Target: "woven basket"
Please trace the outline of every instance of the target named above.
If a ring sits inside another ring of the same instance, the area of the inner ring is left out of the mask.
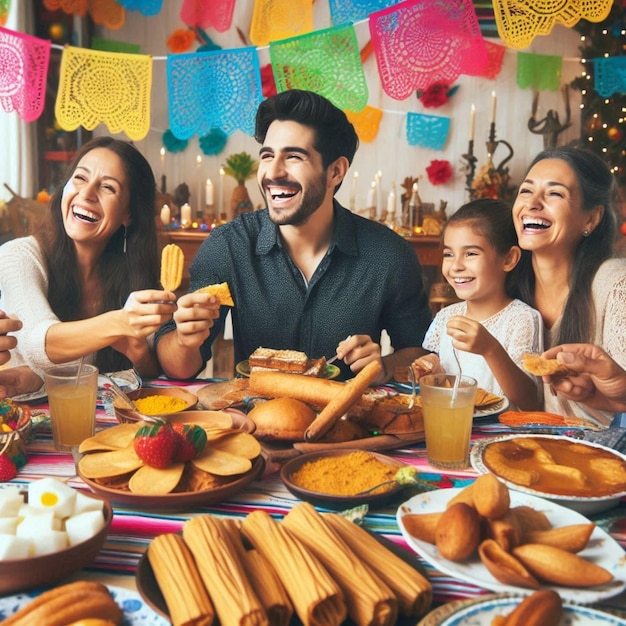
[[[29,412],[20,407],[20,416],[17,423],[17,430],[12,432],[6,432],[0,433],[0,450],[10,438],[12,438],[16,441],[21,441],[24,446],[29,441],[32,429],[32,421]],[[16,431],[19,437],[13,436]]]

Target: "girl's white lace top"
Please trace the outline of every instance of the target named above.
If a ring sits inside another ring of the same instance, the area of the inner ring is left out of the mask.
[[[543,349],[543,325],[540,313],[519,300],[513,300],[509,305],[481,323],[501,344],[515,363],[520,364],[522,354],[526,352],[541,353]],[[466,315],[467,302],[460,302],[448,306],[438,312],[428,330],[423,343],[424,349],[437,353],[442,367],[447,372],[455,373],[458,369],[454,357],[451,338],[446,331],[447,322],[454,315]],[[503,395],[501,388],[482,355],[457,350],[463,373],[476,379],[479,387],[498,395]]]

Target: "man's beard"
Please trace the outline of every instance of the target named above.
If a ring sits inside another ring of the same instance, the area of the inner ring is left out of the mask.
[[[323,172],[316,181],[310,184],[306,192],[303,192],[300,206],[293,212],[274,211],[270,203],[269,207],[268,205],[270,218],[275,224],[280,226],[285,225],[300,226],[306,223],[311,215],[320,207],[325,197],[326,191],[326,172]],[[275,185],[281,185],[280,181],[272,181]],[[288,181],[281,181],[284,185]]]

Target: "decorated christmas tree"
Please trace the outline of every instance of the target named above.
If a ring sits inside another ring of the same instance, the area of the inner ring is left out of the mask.
[[[623,90],[623,83],[617,80],[618,90],[607,97],[600,95],[594,76],[594,59],[622,57],[626,54],[626,13],[622,0],[615,0],[609,15],[604,21],[596,23],[580,20],[574,29],[581,34],[581,42],[580,46],[582,70],[581,75],[572,81],[571,86],[580,91],[582,96],[581,113],[581,143],[602,157],[615,174],[622,190],[626,190],[626,125],[624,121],[626,114],[626,94]]]

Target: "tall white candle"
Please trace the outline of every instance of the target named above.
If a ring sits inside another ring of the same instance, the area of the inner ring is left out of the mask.
[[[382,215],[383,206],[382,193],[382,172],[379,170],[376,174],[375,178],[376,180],[376,215],[379,219]]]
[[[189,204],[185,202],[181,208],[181,222],[184,226],[191,223],[191,208]]]
[[[491,98],[491,111],[490,122],[495,125],[496,113],[496,100],[497,100],[495,91],[492,91]]]
[[[160,176],[163,176],[165,172],[165,148],[161,146],[160,153]]]
[[[370,208],[375,207],[376,197],[376,182],[372,180],[371,186],[368,192],[367,199],[367,204],[366,208]]]
[[[471,103],[470,114],[469,137],[469,141],[474,141],[475,131],[475,105]]]
[[[393,182],[391,189],[388,195],[387,203],[387,207],[388,219],[395,214],[396,204],[395,188],[395,184]]]
[[[206,181],[205,198],[205,204],[211,207],[214,203],[214,187],[212,181],[208,177]]]
[[[160,216],[161,221],[164,226],[169,226],[171,219],[171,212],[170,207],[166,204],[164,204],[161,209]]]

